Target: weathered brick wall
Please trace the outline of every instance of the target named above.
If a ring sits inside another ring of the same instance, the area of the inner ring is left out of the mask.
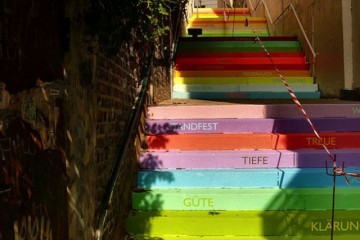
[[[65,68],[66,73],[67,95],[65,99],[66,107],[67,145],[69,185],[69,233],[70,239],[93,239],[96,219],[105,188],[115,162],[118,144],[123,133],[138,90],[140,79],[140,74],[147,51],[147,45],[123,44],[117,56],[111,60],[104,56],[97,44],[84,36],[83,23],[79,22],[77,17],[82,8],[80,3],[73,3],[68,6],[68,15],[71,20],[71,31],[70,52],[66,55]],[[117,182],[102,234],[105,239],[123,239],[125,232],[125,226],[124,221],[130,209],[130,192],[134,185],[136,169],[137,152],[139,148],[139,142],[135,137],[131,142]]]

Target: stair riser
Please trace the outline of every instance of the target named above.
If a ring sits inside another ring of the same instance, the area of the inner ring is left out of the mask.
[[[252,92],[257,91],[262,92],[260,91],[269,92],[284,92],[288,93],[287,88],[283,85],[278,84],[276,85],[264,84],[266,85],[258,84],[252,84],[254,85],[246,84],[190,84],[173,84],[173,92],[190,92],[188,93],[195,92]],[[318,84],[299,84],[291,87],[294,92],[314,92],[318,91]]]
[[[268,37],[269,35],[270,34],[266,31],[257,31],[256,34],[251,31],[249,31],[235,32],[231,30],[232,31],[222,32],[218,32],[214,33],[209,30],[204,29],[201,36],[200,34],[199,37],[219,37],[223,36],[232,37]],[[186,35],[183,37],[191,37],[192,39],[192,35]]]
[[[217,52],[185,52],[179,52],[175,55],[177,59],[188,58],[266,58],[268,57],[266,53],[264,52],[242,52],[238,53],[234,52],[223,52],[225,53]],[[274,58],[304,58],[304,53],[300,52],[274,52],[270,55]]]
[[[260,71],[220,71],[222,72],[216,71],[210,71],[212,70],[206,71],[176,71],[175,69],[174,74],[175,79],[180,77],[187,78],[192,78],[207,77],[214,78],[221,77],[221,79],[234,77],[239,78],[259,78],[263,77],[270,78],[274,78],[278,79],[279,77],[278,73],[272,70],[266,71],[258,70]],[[309,71],[308,70],[296,71],[291,70],[287,70],[280,73],[285,77],[301,78],[306,77],[313,79]],[[303,82],[306,83],[313,83],[312,79],[311,82]]]
[[[223,84],[232,85],[267,85],[263,87],[281,87],[286,89],[280,77],[279,76],[273,77],[216,77],[176,77],[172,80],[174,85],[179,84],[196,85],[194,84],[203,85],[219,85]],[[313,84],[313,77],[286,77],[286,82],[291,85],[291,88],[295,89],[298,85]]]
[[[172,188],[321,188],[332,187],[332,178],[325,173],[325,168],[295,169],[290,168],[288,169],[285,168],[281,169],[248,169],[226,170],[184,170],[150,171],[141,171],[138,175],[138,188],[143,189]],[[348,186],[355,188],[360,187],[360,178],[349,177],[351,185]],[[337,182],[337,186],[346,187],[347,184],[344,178],[339,178]],[[346,168],[350,172],[359,172],[358,168]]]
[[[322,141],[321,141],[312,133],[281,133],[277,134],[271,133],[252,133],[230,134],[193,134],[189,135],[185,134],[172,134],[152,136],[147,136],[148,149],[155,150],[172,150],[224,150],[247,149],[269,149],[276,150],[299,149],[323,149],[323,143],[330,149],[347,149],[360,148],[360,132],[343,132],[339,133],[321,133]]]
[[[272,70],[274,69],[274,65],[270,63],[266,63],[262,64],[258,63],[250,64],[252,63],[246,64],[200,64],[200,63],[195,65],[193,64],[186,64],[176,65],[176,70],[179,71],[189,71],[198,70],[196,71],[205,70]],[[281,64],[276,64],[277,69],[280,70],[308,70],[308,64],[304,63],[295,64],[279,63]]]
[[[206,52],[206,49],[213,48],[241,48],[245,47],[254,48],[262,48],[261,44],[255,39],[244,41],[204,41],[206,40],[200,41],[196,39],[197,40],[191,41],[189,40],[180,42],[178,46],[178,52],[180,53],[185,49],[198,49],[196,50],[204,49],[204,52]],[[263,45],[267,47],[280,47],[278,48],[287,47],[300,47],[300,45],[298,41],[265,41],[264,40]]]
[[[183,106],[180,108],[177,106],[151,107],[148,110],[148,117],[151,119],[199,119],[238,118],[303,118],[303,115],[295,104],[268,105],[256,104],[246,104],[232,105],[227,105],[193,106]],[[307,113],[311,118],[322,117],[360,117],[360,104],[302,104]]]
[[[145,126],[146,133],[151,134],[175,134],[198,133],[308,133],[313,132],[308,122],[303,118],[273,119],[267,118],[251,119],[244,118],[240,119],[203,119],[183,120],[179,119],[171,120],[147,120]],[[360,132],[359,118],[315,118],[311,120],[318,132]]]
[[[332,164],[329,157],[324,150],[315,150],[309,151],[305,150],[293,151],[277,151],[269,150],[247,151],[243,150],[241,151],[198,151],[166,152],[162,151],[145,153],[140,156],[140,167],[143,169],[224,169],[271,168],[318,168],[325,167],[325,162],[328,162],[330,167]],[[331,153],[335,155],[339,166],[344,162],[345,167],[360,167],[360,150],[332,150]]]
[[[279,211],[310,210],[329,210],[332,206],[332,188],[324,189],[312,189],[285,189],[281,190],[277,189],[221,189],[223,190],[210,189],[198,190],[200,189],[178,190],[157,190],[146,192],[133,193],[132,198],[132,205],[135,210],[155,211],[166,210],[177,210],[212,211],[216,210],[233,211],[256,210],[262,210],[266,211],[273,210]],[[360,210],[360,201],[349,201],[349,199],[360,199],[360,188],[338,188],[336,196],[336,209]]]
[[[228,235],[251,236],[283,236],[287,235],[294,236],[313,236],[315,240],[317,236],[329,236],[331,227],[331,211],[294,211],[288,212],[284,211],[248,212],[240,212],[236,214],[232,214],[221,212],[215,212],[212,214],[208,212],[191,211],[189,212],[184,212],[173,215],[167,212],[151,212],[147,214],[142,213],[131,216],[128,220],[128,229],[131,234],[139,234],[160,235],[164,234],[183,235],[204,235],[211,236]],[[342,235],[359,235],[360,229],[360,211],[336,211],[335,236]]]
[[[254,37],[219,37],[199,38],[184,38],[180,37],[179,40],[179,44],[181,44],[184,42],[220,42],[224,41],[233,42],[256,42],[258,38]],[[291,41],[298,41],[298,38],[294,36],[271,36],[261,39],[262,42],[266,42]]]
[[[198,12],[201,13],[212,13],[223,14],[224,10],[223,8],[197,8],[195,5],[194,13]],[[236,8],[234,9],[228,9],[227,11],[232,13],[241,14],[246,13],[250,13],[250,10],[247,8]]]
[[[172,92],[172,98],[177,99],[192,99],[215,100],[221,100],[242,99],[292,99],[288,92],[210,92],[212,93],[206,92]],[[320,99],[320,92],[295,92],[298,99]]]
[[[177,59],[175,63],[177,68],[181,68],[181,66],[192,65],[206,66],[209,65],[218,65],[222,66],[233,65],[270,65],[274,64],[279,65],[298,65],[307,64],[304,58],[275,58],[271,60],[268,57],[264,58],[210,58],[181,58]]]
[[[128,240],[180,240],[178,239],[185,240],[314,240],[315,236],[265,236],[267,237],[259,236],[204,236],[200,236],[178,235],[161,235],[157,236],[137,235],[132,235]],[[358,235],[340,235],[335,234],[337,240],[358,240]],[[316,236],[316,240],[329,240],[329,236]]]

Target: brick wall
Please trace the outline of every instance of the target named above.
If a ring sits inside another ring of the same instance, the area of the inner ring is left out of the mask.
[[[114,164],[119,142],[122,135],[140,85],[140,76],[149,51],[149,46],[143,44],[140,37],[136,37],[129,43],[124,43],[116,57],[112,59],[105,57],[94,39],[86,36],[82,17],[86,4],[86,0],[66,2],[65,15],[69,20],[70,30],[69,50],[65,52],[63,61],[55,62],[63,75],[48,79],[44,82],[39,79],[24,91],[10,98],[9,93],[1,89],[3,98],[1,103],[0,118],[1,125],[0,136],[1,154],[10,154],[9,146],[4,143],[15,138],[23,144],[29,142],[29,136],[37,136],[32,138],[33,145],[39,144],[38,154],[29,156],[23,154],[19,159],[24,164],[24,168],[9,166],[17,171],[25,168],[34,180],[36,190],[32,196],[44,198],[45,204],[28,200],[28,189],[24,182],[18,181],[22,176],[18,175],[14,178],[5,176],[7,163],[0,159],[0,184],[16,182],[17,189],[24,190],[14,202],[23,202],[29,208],[18,219],[10,214],[0,220],[0,239],[14,234],[15,226],[23,228],[19,234],[24,240],[35,220],[42,217],[51,224],[52,239],[67,240],[84,240],[93,239],[96,219],[105,188]],[[123,239],[126,233],[124,221],[130,210],[130,193],[135,184],[138,157],[143,141],[142,134],[143,128],[140,124],[138,133],[132,136],[121,170],[108,212],[103,231],[103,239]],[[152,78],[154,89],[151,102],[157,102],[170,97],[169,44],[172,36],[159,40]],[[16,129],[12,135],[5,131],[8,123],[12,123],[12,129]],[[1,204],[0,213],[8,209],[5,204]],[[45,61],[49,64],[55,64],[49,56]],[[19,132],[25,136],[23,141],[18,139]],[[19,205],[14,204],[14,209],[19,209]],[[33,168],[27,168],[30,162]],[[2,222],[8,223],[4,228]],[[44,240],[50,236],[42,236]],[[141,120],[145,118],[144,112]],[[16,213],[9,210],[8,213]]]

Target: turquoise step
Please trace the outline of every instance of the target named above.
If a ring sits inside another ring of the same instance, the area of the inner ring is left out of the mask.
[[[138,188],[143,189],[172,188],[321,188],[332,187],[332,177],[327,176],[324,168],[309,168],[305,169],[297,168],[269,169],[223,169],[219,170],[215,169],[197,170],[174,170],[140,171],[138,175]],[[348,187],[360,187],[360,178],[355,178],[349,177],[351,183]],[[346,187],[347,183],[343,177],[339,177],[336,185]],[[348,168],[347,171],[352,172],[360,172],[360,168]]]

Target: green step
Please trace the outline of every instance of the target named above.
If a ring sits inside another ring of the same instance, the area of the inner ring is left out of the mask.
[[[263,50],[259,42],[247,41],[222,41],[216,42],[212,41],[206,42],[208,41],[199,41],[197,42],[181,42],[178,47],[178,52],[187,52],[195,50],[198,51],[202,50],[206,52],[216,49],[218,52],[223,52],[226,50],[232,50],[232,51],[244,49],[249,50],[253,50],[258,49]],[[298,41],[264,41],[263,43],[266,48],[274,50],[275,49],[279,49],[280,52],[282,48],[283,49],[290,50],[295,50],[295,49],[300,51],[300,46]]]
[[[179,49],[186,48],[196,48],[194,49],[203,48],[214,48],[218,47],[223,48],[246,47],[261,47],[260,43],[259,42],[249,41],[197,41],[193,42],[180,42],[179,45]],[[300,45],[298,41],[264,41],[263,44],[267,47],[299,47]]]
[[[331,229],[331,211],[144,211],[142,212],[132,212],[127,220],[127,230],[130,235],[146,235],[150,236],[171,235],[210,236],[296,236],[301,236],[314,237],[315,240],[317,236],[329,236]],[[360,211],[335,211],[335,218],[334,227],[335,236],[360,236]],[[349,201],[359,201],[354,199],[349,198]]]
[[[238,189],[161,189],[132,193],[132,203],[133,209],[140,210],[228,210],[321,210],[326,210],[331,209],[332,204],[332,188],[323,188],[285,189]],[[349,201],[349,199],[360,199],[360,189],[356,188],[338,188],[336,194],[336,209],[360,210],[360,201]]]

